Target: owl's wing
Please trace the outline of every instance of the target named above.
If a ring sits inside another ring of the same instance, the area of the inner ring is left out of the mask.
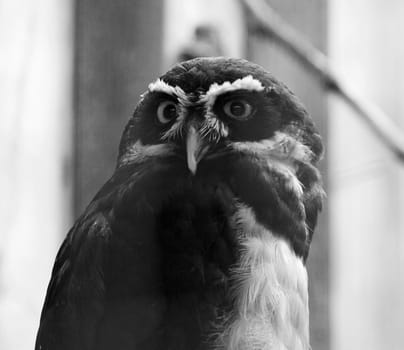
[[[109,228],[104,221],[99,223],[82,222],[77,224],[69,233],[57,255],[42,312],[40,326],[37,337],[36,350],[57,349],[91,349],[95,337],[96,325],[103,313],[104,303],[104,283],[102,273],[102,261],[104,252],[106,248],[106,238],[109,234]],[[77,343],[81,345],[76,347]]]
[[[123,350],[136,348],[135,341],[151,337],[158,322],[164,299],[159,291],[160,286],[156,270],[159,265],[155,242],[153,202],[169,187],[164,179],[168,181],[171,175],[164,172],[168,163],[161,162],[123,167],[117,170],[111,179],[107,182],[70,231],[57,255],[42,312],[36,343],[36,350],[82,350],[116,348]],[[110,334],[115,334],[114,339],[120,339],[122,343],[106,344]],[[137,328],[138,333],[132,331]],[[130,298],[134,294],[136,298]]]
[[[303,186],[304,191],[303,196],[303,203],[305,211],[305,220],[308,233],[306,240],[307,246],[310,246],[315,228],[317,224],[318,216],[323,207],[323,201],[326,196],[324,191],[320,173],[318,169],[313,164],[305,163],[299,166],[297,174],[299,180]],[[308,249],[304,255],[304,259],[306,260],[308,256]]]

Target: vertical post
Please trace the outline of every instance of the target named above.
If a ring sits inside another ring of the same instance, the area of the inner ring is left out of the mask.
[[[304,103],[319,129],[327,150],[328,137],[327,132],[327,110],[326,93],[316,79],[276,44],[250,34],[248,41],[248,51],[249,59],[264,66],[278,78],[289,86]],[[314,236],[308,261],[310,306],[310,322],[311,344],[313,349],[329,349],[329,248],[328,213],[326,205],[320,216],[318,226]],[[325,52],[327,47],[327,1],[320,0],[306,1],[282,0],[270,0],[270,5],[289,23],[298,30],[313,43],[316,47]],[[323,176],[326,190],[328,186],[327,161],[328,154],[320,164],[320,170]]]
[[[162,64],[162,2],[143,0],[134,1],[126,0],[77,0],[76,5],[76,60],[75,105],[76,116],[75,133],[75,210],[76,217],[89,202],[99,188],[111,175],[115,165],[119,140],[124,127],[147,84],[159,75]]]

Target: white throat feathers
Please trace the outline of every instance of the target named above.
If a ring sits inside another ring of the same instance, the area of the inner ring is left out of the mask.
[[[239,235],[242,248],[241,260],[231,273],[234,281],[234,288],[232,292],[236,308],[233,314],[227,317],[228,321],[218,337],[217,349],[236,350],[309,350],[309,319],[308,296],[308,281],[306,269],[301,258],[297,256],[286,240],[279,236],[275,235],[257,222],[251,209],[241,204],[233,219],[233,224]]]

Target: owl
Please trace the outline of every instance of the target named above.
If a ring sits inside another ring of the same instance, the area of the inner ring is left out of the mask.
[[[115,172],[98,193],[68,233],[57,255],[42,312],[35,350],[209,350],[224,349],[229,350],[310,349],[309,338],[308,283],[305,264],[324,193],[317,164],[323,152],[321,137],[304,107],[290,90],[261,67],[245,60],[218,57],[193,59],[178,64],[150,85],[141,98],[123,133]]]

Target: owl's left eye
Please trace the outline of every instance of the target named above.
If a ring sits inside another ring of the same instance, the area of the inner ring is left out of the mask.
[[[173,120],[177,118],[178,113],[177,106],[173,101],[164,101],[159,104],[159,105],[157,109],[157,118],[160,123],[165,124],[166,124]]]
[[[228,116],[237,119],[241,120],[246,119],[252,115],[254,111],[253,107],[247,101],[238,99],[234,99],[229,101],[224,104],[223,109],[224,113]]]

